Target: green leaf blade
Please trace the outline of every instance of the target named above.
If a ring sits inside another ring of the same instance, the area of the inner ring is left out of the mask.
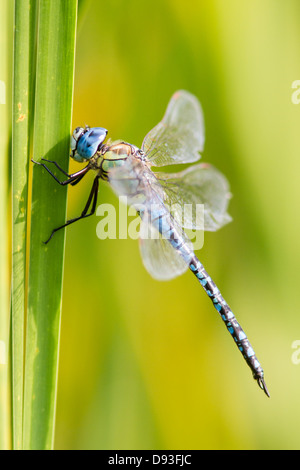
[[[8,199],[8,168],[9,142],[11,126],[11,64],[10,58],[12,45],[12,11],[10,2],[6,0],[2,4],[0,23],[0,46],[1,50],[0,61],[0,418],[0,450],[11,449],[11,435],[10,394],[9,333],[9,265],[8,210],[9,206]]]
[[[11,304],[12,326],[12,383],[13,449],[22,449],[23,411],[23,384],[24,350],[26,265],[27,211],[28,191],[28,171],[30,148],[30,135],[33,124],[32,104],[33,100],[34,52],[36,9],[30,0],[20,0],[15,3],[14,30],[13,99],[12,134],[12,221],[13,225],[12,236],[12,295]]]
[[[25,372],[24,409],[24,449],[52,449],[54,432],[60,327],[64,245],[64,231],[59,232],[47,246],[42,244],[48,238],[53,228],[64,222],[66,211],[66,188],[60,186],[39,166],[35,166],[33,172],[29,275]],[[37,56],[37,65],[35,107],[35,120],[33,150],[34,159],[38,160],[42,157],[57,161],[62,166],[67,168],[68,160],[72,104],[75,39],[77,4],[75,0],[53,0],[49,2],[40,2]]]

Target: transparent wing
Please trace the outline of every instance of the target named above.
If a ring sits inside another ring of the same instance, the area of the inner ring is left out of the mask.
[[[188,269],[188,265],[181,255],[179,250],[174,249],[168,240],[162,236],[156,228],[149,224],[145,213],[141,222],[139,243],[140,251],[143,263],[148,272],[154,279],[161,280],[170,280],[184,273]],[[185,241],[186,246],[192,250],[193,246],[191,242],[178,226],[176,230],[180,235],[181,239]]]
[[[126,197],[126,203],[134,207],[141,214],[140,237],[139,242],[142,259],[145,267],[152,277],[159,280],[169,280],[182,274],[187,270],[188,265],[184,260],[179,251],[173,248],[169,240],[163,237],[155,227],[151,223],[151,214],[153,219],[157,214],[164,213],[164,227],[169,226],[175,230],[176,237],[185,242],[185,246],[189,249],[193,249],[192,243],[184,233],[182,229],[165,209],[162,203],[163,191],[155,176],[142,162],[134,159],[128,159],[121,167],[112,169],[109,174],[109,181],[113,189],[118,196]],[[156,184],[156,189],[154,190],[154,184]]]
[[[181,172],[173,174],[161,173],[155,173],[156,179],[156,183],[151,186],[161,194],[161,190],[163,190],[164,198],[164,202],[168,207],[172,215],[181,226],[188,229],[214,231],[218,229],[232,220],[227,211],[229,200],[231,196],[228,182],[224,175],[210,165],[205,163],[195,165]]]
[[[144,163],[137,159],[131,157],[124,162],[122,166],[110,170],[108,177],[111,186],[118,196],[126,197],[126,203],[131,206],[134,206],[138,211],[140,206],[141,205],[146,204],[150,201],[152,196],[157,197],[151,188],[151,180],[156,178],[155,176]],[[159,187],[157,192],[162,194],[162,189]]]
[[[146,154],[149,161],[155,166],[163,166],[173,164],[194,162],[199,160],[200,156],[198,152],[203,150],[204,144],[204,123],[202,111],[199,101],[195,96],[183,90],[175,92],[169,103],[165,114],[161,122],[154,127],[146,136],[143,142],[142,149]]]

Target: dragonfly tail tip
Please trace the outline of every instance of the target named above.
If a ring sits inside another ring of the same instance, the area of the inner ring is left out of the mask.
[[[268,398],[269,397],[270,399],[270,395],[265,382],[263,378],[261,377],[260,376],[257,380],[259,387],[264,391]]]

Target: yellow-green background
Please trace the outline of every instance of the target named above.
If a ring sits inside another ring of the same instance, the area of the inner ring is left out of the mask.
[[[299,448],[299,408],[300,366],[292,363],[292,343],[300,338],[299,279],[299,195],[299,156],[300,106],[292,103],[292,82],[300,78],[299,44],[300,40],[300,9],[298,0],[209,0],[204,1],[160,0],[116,0],[108,2],[95,0],[87,3],[87,9],[81,13],[77,42],[73,125],[106,126],[112,139],[120,138],[139,146],[144,136],[161,118],[171,95],[177,89],[187,89],[198,96],[203,106],[206,128],[206,142],[202,160],[216,165],[229,179],[233,196],[230,205],[233,222],[217,233],[207,233],[199,257],[229,303],[245,330],[264,368],[271,399],[267,398],[252,379],[251,374],[204,291],[189,272],[174,281],[162,283],[152,280],[141,264],[137,242],[132,240],[99,240],[96,236],[97,216],[76,224],[67,230],[56,433],[56,448],[143,449],[234,449]],[[79,215],[86,201],[93,175],[68,191],[68,216]],[[118,200],[106,185],[101,184],[99,202],[117,204]],[[71,171],[79,170],[79,164],[71,163]]]

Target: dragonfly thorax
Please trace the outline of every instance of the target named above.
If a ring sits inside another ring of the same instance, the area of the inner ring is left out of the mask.
[[[135,152],[135,147],[132,145],[123,141],[119,140],[116,141],[112,142],[108,142],[108,144],[104,146],[103,147],[101,154],[102,152],[103,159],[108,160],[125,159],[129,156],[134,154]]]
[[[97,159],[95,163],[96,168],[101,170],[104,174],[108,174],[111,169],[122,166],[129,156],[138,156],[139,149],[131,144],[118,140],[104,145],[98,153]]]

